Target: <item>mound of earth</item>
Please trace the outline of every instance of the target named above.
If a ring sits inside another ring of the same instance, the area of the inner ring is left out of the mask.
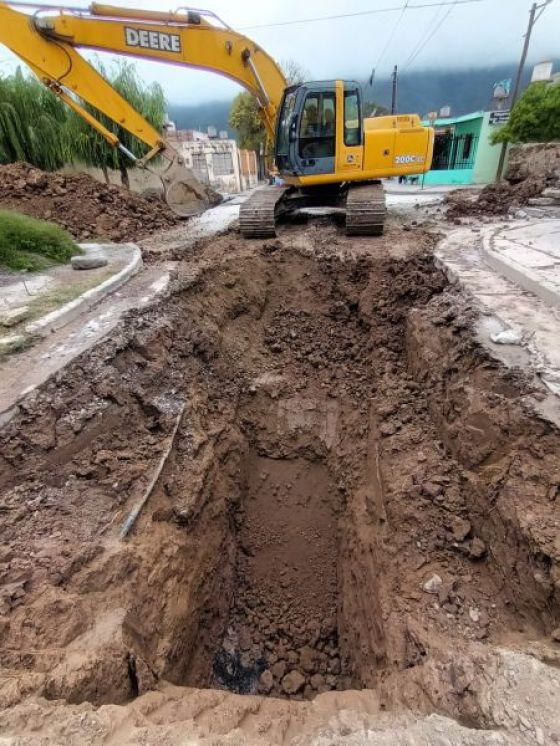
[[[452,220],[457,218],[473,216],[507,214],[510,209],[527,204],[528,200],[541,194],[546,185],[544,179],[528,178],[517,184],[511,184],[504,182],[497,184],[490,184],[484,187],[477,197],[473,198],[472,192],[465,190],[457,190],[450,193],[446,198],[446,202],[449,206],[447,210],[447,218]]]
[[[101,184],[86,174],[66,175],[45,172],[25,163],[0,166],[0,208],[13,209],[33,217],[50,221],[63,227],[77,240],[100,238],[115,240],[135,240],[175,225],[181,220],[161,201],[143,197],[118,186]]]

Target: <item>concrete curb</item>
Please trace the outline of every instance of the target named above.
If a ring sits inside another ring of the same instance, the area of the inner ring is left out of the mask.
[[[494,241],[497,235],[505,229],[502,227],[494,228],[484,231],[482,235],[482,253],[488,264],[505,277],[527,291],[535,295],[549,305],[560,307],[560,289],[557,285],[547,282],[543,277],[524,265],[502,255],[494,248]],[[525,222],[514,227],[531,226],[533,222]]]
[[[143,263],[141,250],[137,245],[131,243],[127,244],[119,244],[119,246],[129,246],[133,251],[133,256],[130,262],[119,272],[98,285],[83,293],[79,297],[35,321],[25,325],[26,334],[43,336],[65,325],[74,319],[86,309],[91,308],[101,300],[124,284],[141,269]],[[92,248],[102,248],[110,244],[83,244],[82,246]]]

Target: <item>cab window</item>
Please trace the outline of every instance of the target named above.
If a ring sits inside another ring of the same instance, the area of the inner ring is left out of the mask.
[[[344,142],[346,146],[356,146],[361,145],[362,139],[362,135],[361,131],[362,127],[359,95],[357,90],[347,90],[344,96]]]
[[[335,93],[329,90],[328,92],[311,92],[307,94],[304,104],[300,123],[299,140],[299,151],[300,157],[305,159],[309,158],[334,157],[335,153],[335,132],[336,116]]]
[[[285,97],[279,120],[278,132],[276,150],[276,154],[279,155],[287,156],[289,151],[289,132],[296,101],[296,91],[287,94]]]

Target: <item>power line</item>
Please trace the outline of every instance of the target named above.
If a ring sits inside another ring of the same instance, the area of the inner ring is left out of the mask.
[[[311,23],[323,21],[336,20],[344,18],[357,17],[398,11],[402,9],[402,5],[385,8],[326,16],[319,16],[310,18],[300,19],[264,24],[247,26],[238,28],[241,31],[292,25]],[[415,10],[436,7],[462,5],[482,2],[485,0],[456,0],[455,2],[442,0],[441,2],[431,2],[407,6],[407,10]]]
[[[397,30],[409,5],[409,0],[406,0],[391,32],[387,38],[387,40],[379,56],[375,65],[375,69],[378,68],[384,56],[393,40]]]
[[[438,7],[426,26],[424,30],[420,35],[416,43],[412,48],[403,68],[407,66],[430,34],[432,29],[439,19],[442,14],[445,13],[445,9],[441,7]]]
[[[453,5],[448,9],[429,35],[413,55],[408,60],[404,67],[405,71],[410,66],[431,40],[435,35],[439,29],[447,19],[453,10],[457,3],[453,3]]]

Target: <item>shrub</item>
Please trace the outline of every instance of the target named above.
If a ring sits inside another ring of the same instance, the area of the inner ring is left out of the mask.
[[[81,253],[79,248],[65,231],[58,226],[11,211],[0,211],[0,266],[17,271],[36,271],[55,264],[60,264],[68,262],[71,256]]]
[[[553,85],[542,82],[530,84],[513,108],[507,125],[496,131],[493,137],[493,143],[510,141],[514,143],[547,142],[560,140],[560,84]]]

